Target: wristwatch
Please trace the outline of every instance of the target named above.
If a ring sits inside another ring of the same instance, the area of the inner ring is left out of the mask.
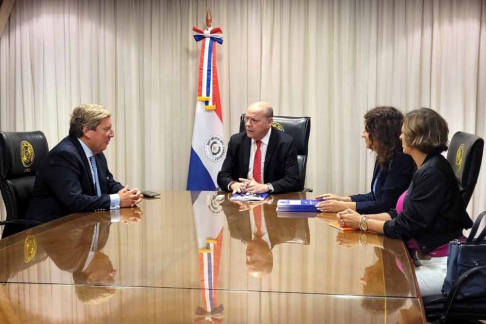
[[[274,189],[271,183],[268,183],[266,184],[269,190],[268,192],[270,192],[270,193],[274,191]]]
[[[368,224],[367,222],[368,218],[364,213],[361,217],[359,225],[359,229],[363,231],[367,231],[368,229]]]

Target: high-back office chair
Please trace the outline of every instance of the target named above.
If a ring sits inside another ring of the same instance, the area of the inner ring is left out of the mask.
[[[299,117],[277,116],[273,116],[273,127],[288,134],[293,137],[297,152],[297,160],[302,187],[305,191],[312,192],[312,189],[304,187],[306,172],[306,167],[308,152],[308,143],[310,135],[311,122],[310,117]],[[242,114],[240,121],[240,127],[239,131],[241,132],[245,130],[245,114]]]
[[[35,178],[35,174],[42,160],[47,154],[49,150],[45,135],[40,131],[32,132],[0,132],[0,187],[3,199],[6,207],[7,217],[7,221],[18,220],[24,220],[32,197]]]
[[[478,267],[463,275],[456,283],[455,287],[447,297],[442,295],[426,296],[423,300],[428,322],[438,321],[442,323],[455,322],[459,321],[463,323],[479,323],[478,320],[486,320],[486,296],[473,298],[461,299],[455,298],[454,292],[457,292],[462,282],[469,279],[474,279],[473,276],[479,272],[486,272],[486,267],[483,265],[478,265]],[[466,207],[469,202],[475,187],[481,166],[484,143],[483,139],[475,135],[462,132],[457,132],[452,138],[447,155],[447,159],[452,167],[459,184],[462,198]]]
[[[447,159],[451,165],[454,171],[454,173],[459,183],[462,198],[465,206],[467,206],[471,198],[477,181],[481,166],[484,143],[483,139],[475,135],[463,132],[456,132],[451,141],[447,155]]]

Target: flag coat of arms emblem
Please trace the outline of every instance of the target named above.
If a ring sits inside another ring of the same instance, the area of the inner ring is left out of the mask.
[[[197,42],[201,42],[201,47],[199,63],[199,71],[198,90],[193,134],[187,185],[187,190],[215,190],[217,186],[217,174],[221,169],[226,153],[226,148],[223,135],[223,126],[221,104],[219,92],[219,87],[216,64],[216,44],[223,44],[222,32],[219,27],[213,28],[209,27],[203,30],[193,26],[194,37]]]
[[[199,277],[202,299],[202,305],[197,307],[195,314],[195,323],[204,322],[221,323],[223,320],[223,314],[224,308],[222,304],[218,304],[217,295],[218,279],[223,237],[223,228],[225,221],[225,217],[221,205],[222,201],[216,199],[217,193],[213,192],[191,192],[191,198],[193,205],[195,225],[198,245],[199,259]]]

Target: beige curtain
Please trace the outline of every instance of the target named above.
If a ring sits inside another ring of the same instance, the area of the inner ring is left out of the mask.
[[[486,32],[486,1],[418,0],[335,0],[321,1],[305,0],[149,1],[107,0],[103,1],[17,0],[6,28],[0,39],[0,129],[8,131],[43,130],[51,148],[66,135],[70,111],[80,103],[92,102],[103,104],[113,112],[116,137],[107,150],[110,167],[118,180],[140,188],[185,190],[195,110],[199,46],[192,38],[191,26],[204,27],[206,10],[211,8],[214,26],[220,26],[224,33],[224,44],[218,48],[218,67],[226,139],[238,130],[238,119],[249,103],[259,100],[271,101],[277,114],[313,117],[306,185],[318,193],[327,192],[350,194],[369,191],[374,158],[365,148],[360,136],[364,112],[377,105],[393,105],[405,112],[424,106],[438,110],[450,124],[450,138],[458,129],[486,137]],[[469,210],[473,216],[486,208],[486,174],[483,169]]]

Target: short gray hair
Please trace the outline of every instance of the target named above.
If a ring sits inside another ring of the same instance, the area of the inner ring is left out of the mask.
[[[71,136],[79,138],[83,136],[83,127],[86,126],[90,130],[95,130],[100,123],[102,119],[106,118],[111,116],[111,113],[103,106],[95,104],[82,104],[74,109],[71,116],[69,134]]]
[[[264,108],[264,115],[267,119],[272,118],[273,118],[273,108],[270,106]]]
[[[268,119],[271,118],[273,118],[273,109],[271,105],[267,102],[263,101],[259,101],[261,102],[256,102],[251,105],[252,106],[257,106],[263,110],[264,117]]]

